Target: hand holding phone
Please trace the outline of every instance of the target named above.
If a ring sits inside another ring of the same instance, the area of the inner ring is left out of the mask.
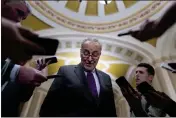
[[[57,61],[57,57],[48,57],[50,58],[46,58],[44,59],[46,63],[49,62],[48,65],[51,64],[59,62]]]
[[[47,66],[54,63],[57,63],[57,57],[48,57],[50,58],[39,59],[36,61],[37,65],[37,69],[40,70],[42,70]]]

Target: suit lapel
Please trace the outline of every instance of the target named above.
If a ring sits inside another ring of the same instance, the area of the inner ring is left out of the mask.
[[[99,81],[100,85],[100,93],[107,89],[106,83],[102,74],[97,70],[96,71]]]
[[[85,84],[85,78],[86,78],[83,70],[81,66],[81,64],[77,65],[75,68],[75,72],[80,81],[80,83]]]
[[[96,70],[97,75],[99,80],[100,87],[100,91],[99,95],[98,104],[100,104],[101,100],[102,96],[103,98],[104,92],[105,91],[109,90],[108,89],[107,85],[102,74],[101,74],[99,70]]]

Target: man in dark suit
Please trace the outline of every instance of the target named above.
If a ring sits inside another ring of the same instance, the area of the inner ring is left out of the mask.
[[[116,113],[114,101],[114,98],[110,76],[101,71],[96,69],[96,66],[98,62],[101,52],[102,47],[100,43],[96,39],[92,40],[91,39],[88,39],[84,40],[81,46],[80,54],[81,58],[81,63],[77,65],[72,65],[64,66],[60,67],[58,73],[60,76],[54,80],[42,105],[40,111],[40,116],[43,117],[64,117],[62,116],[71,117],[107,117],[116,117]]]

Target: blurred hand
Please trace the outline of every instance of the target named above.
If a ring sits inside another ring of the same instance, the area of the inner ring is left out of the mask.
[[[156,21],[152,21],[146,20],[144,24],[142,26],[141,24],[140,30],[136,30],[136,31],[131,30],[128,32],[124,34],[129,35],[130,35],[140,41],[146,41],[150,39],[151,39],[157,35],[155,31],[156,23]],[[120,33],[119,35],[121,35]]]
[[[40,86],[42,82],[48,81],[46,80],[48,79],[44,76],[43,76],[41,72],[35,69],[34,68],[21,66],[19,72],[17,80],[17,82],[21,84],[25,84],[35,86]]]
[[[131,36],[141,41],[146,41],[154,37],[156,32],[155,31],[155,27],[156,23],[153,21],[146,20],[144,24],[142,26],[141,24],[140,30],[136,31],[132,33],[131,32]]]
[[[46,62],[45,63],[45,59],[41,58],[43,59],[39,59],[36,61],[37,67],[36,69],[39,70],[43,70],[47,65],[48,67],[48,64],[52,61],[50,60]]]
[[[14,23],[6,19],[2,18],[2,58],[5,59],[8,57],[13,60],[16,61],[26,61],[31,59],[33,54],[40,53],[45,53],[43,48],[27,39],[23,36],[30,36],[37,37],[37,35],[27,29],[18,26]]]

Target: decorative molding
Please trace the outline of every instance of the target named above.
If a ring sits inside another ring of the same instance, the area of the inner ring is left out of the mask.
[[[71,29],[84,32],[99,33],[112,32],[121,30],[135,25],[143,21],[147,18],[155,14],[164,7],[167,3],[167,1],[155,1],[153,2],[149,5],[144,8],[140,11],[125,18],[121,19],[117,21],[105,23],[97,23],[99,22],[93,23],[89,23],[81,21],[76,20],[62,14],[52,8],[47,3],[40,1],[28,1],[29,3],[32,7],[33,8],[38,11],[48,19],[57,24],[59,24]],[[56,26],[54,25],[54,27],[58,27]]]

